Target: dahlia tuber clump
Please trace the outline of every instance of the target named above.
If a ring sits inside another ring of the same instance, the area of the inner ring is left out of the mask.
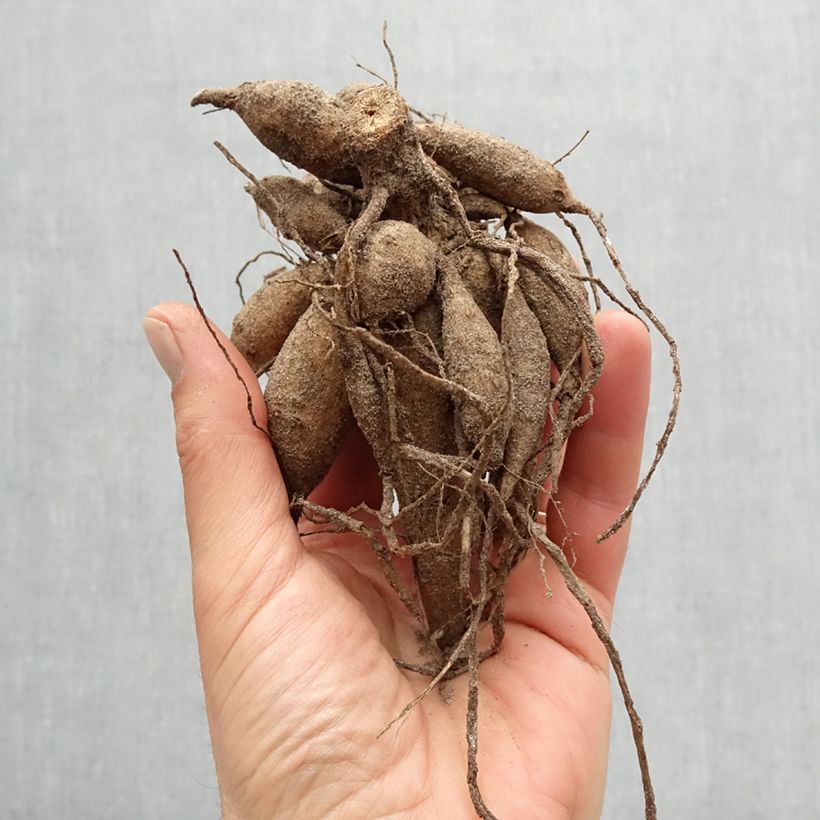
[[[505,140],[421,115],[389,84],[356,83],[332,95],[304,82],[270,81],[200,91],[191,103],[233,110],[270,151],[308,173],[303,179],[275,175],[258,179],[218,146],[248,179],[246,190],[280,236],[301,248],[300,262],[270,275],[236,315],[231,339],[259,375],[266,374],[269,432],[296,515],[366,534],[396,594],[416,618],[430,658],[426,665],[396,662],[431,676],[431,685],[463,673],[470,674],[471,690],[468,736],[476,733],[477,667],[504,639],[504,589],[511,571],[533,545],[552,557],[607,648],[629,709],[644,781],[648,817],[655,811],[640,727],[617,654],[601,620],[556,541],[536,518],[543,487],[554,487],[563,449],[601,372],[603,357],[589,301],[607,288],[588,268],[583,276],[557,236],[521,213],[582,214],[592,221],[636,305],[670,343],[676,377],[673,407],[653,463],[631,504],[603,537],[622,526],[652,473],[674,423],[680,384],[674,342],[626,277],[599,215],[578,200],[554,165]],[[359,427],[373,451],[382,478],[384,503],[363,524],[356,512],[323,508],[308,498],[334,460],[352,424]],[[477,788],[473,741],[468,779],[477,812],[492,817]],[[391,560],[412,556],[414,586],[403,583]],[[493,644],[480,651],[477,635],[489,627]]]

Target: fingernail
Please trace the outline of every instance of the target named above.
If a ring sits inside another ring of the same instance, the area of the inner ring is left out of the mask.
[[[170,379],[172,386],[178,381],[183,371],[183,358],[180,348],[170,327],[167,323],[152,317],[145,317],[142,322],[145,335],[150,346],[157,360]]]

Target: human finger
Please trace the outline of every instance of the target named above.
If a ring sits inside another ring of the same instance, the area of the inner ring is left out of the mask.
[[[266,410],[255,376],[233,345],[219,330],[213,331],[234,365],[229,363],[196,309],[180,303],[165,303],[150,309],[144,320],[145,333],[156,355],[171,379],[178,455],[181,467],[195,586],[195,604],[201,608],[220,595],[243,589],[264,565],[267,584],[274,584],[288,573],[304,551],[289,513],[287,493],[266,431]],[[253,410],[254,423],[248,411],[249,400]]]

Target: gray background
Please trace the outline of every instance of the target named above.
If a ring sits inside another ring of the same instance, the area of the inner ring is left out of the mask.
[[[238,303],[231,279],[243,260],[267,246],[237,176],[210,144],[220,138],[256,173],[277,173],[278,166],[230,114],[201,117],[186,105],[199,87],[278,77],[309,80],[332,89],[362,77],[349,55],[386,72],[379,25],[386,15],[400,64],[402,89],[414,104],[518,141],[553,159],[589,128],[592,136],[562,167],[577,194],[605,213],[619,250],[642,293],[679,339],[686,384],[679,430],[637,517],[614,628],[644,718],[662,818],[808,818],[820,816],[820,666],[816,628],[818,489],[818,271],[820,10],[812,0],[693,2],[334,2],[34,2],[4,5],[0,66],[2,278],[2,569],[0,573],[0,790],[5,818],[217,818],[218,807],[193,634],[185,533],[166,381],[144,344],[138,319],[153,302],[187,295],[169,249],[182,249],[212,318],[227,327]],[[625,719],[617,705],[605,817],[642,817],[639,781]],[[648,442],[658,438],[669,399],[668,357],[658,343]]]

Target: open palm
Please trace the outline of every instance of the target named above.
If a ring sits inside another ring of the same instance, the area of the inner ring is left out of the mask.
[[[266,818],[473,818],[476,814],[466,785],[466,675],[428,694],[404,719],[382,732],[429,681],[397,667],[393,659],[419,657],[413,621],[386,584],[368,546],[349,534],[316,533],[300,538],[290,516],[284,486],[267,438],[249,423],[242,388],[194,309],[178,304],[162,304],[149,312],[145,328],[159,359],[171,377],[192,558],[195,615],[209,722],[224,815],[227,820]],[[547,558],[548,599],[537,555],[532,551],[512,573],[506,603],[507,633],[500,651],[480,666],[478,782],[487,805],[498,818],[592,818],[600,816],[608,750],[610,699],[607,657],[584,612]],[[557,494],[561,512],[573,536],[566,551],[607,624],[626,548],[627,527],[599,546],[595,540],[632,497],[639,468],[649,383],[649,338],[641,323],[625,314],[603,312],[596,323],[607,357],[592,419],[572,435]],[[382,496],[375,465],[359,435],[353,435],[314,497],[319,503],[344,508],[363,500],[377,506]],[[265,417],[264,403],[252,373],[225,337],[221,338],[251,389],[254,411],[261,424]],[[551,506],[547,526],[563,532],[565,525]]]

